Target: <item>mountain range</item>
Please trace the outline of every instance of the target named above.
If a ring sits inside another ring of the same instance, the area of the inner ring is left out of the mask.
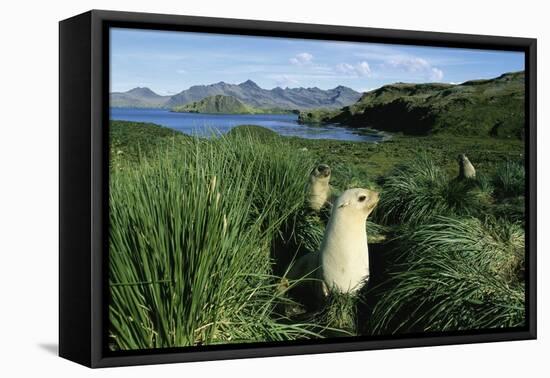
[[[125,92],[114,92],[110,94],[110,107],[152,108],[166,108],[171,109],[202,100],[207,97],[219,95],[235,97],[245,104],[257,108],[301,109],[326,108],[335,109],[350,105],[354,103],[361,98],[361,94],[348,87],[340,86],[327,90],[323,90],[317,87],[309,88],[284,88],[278,87],[271,89],[263,89],[250,79],[239,84],[231,84],[223,82],[207,85],[195,85],[172,96],[162,96],[145,87],[138,87]]]

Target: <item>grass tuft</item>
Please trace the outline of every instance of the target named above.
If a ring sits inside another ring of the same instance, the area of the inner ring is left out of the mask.
[[[525,169],[523,165],[519,163],[508,160],[497,166],[493,179],[493,184],[496,189],[495,194],[500,198],[507,198],[521,196],[525,195]]]
[[[483,221],[473,217],[457,218],[438,216],[431,223],[404,230],[396,241],[398,258],[390,273],[390,288],[385,291],[373,311],[371,322],[375,333],[381,334],[426,331],[443,331],[481,329],[524,326],[525,317],[524,266],[524,229],[517,224],[491,218]]]
[[[357,308],[359,301],[359,297],[354,294],[331,292],[321,312],[317,314],[315,319],[316,323],[323,325],[327,329],[326,333],[332,337],[353,336],[358,334],[357,321]]]
[[[478,180],[466,180],[450,179],[444,170],[439,167],[430,159],[425,156],[421,156],[406,166],[400,165],[388,176],[383,185],[381,199],[375,211],[374,217],[387,224],[400,224],[404,223],[415,224],[426,222],[438,215],[476,215],[482,213],[491,202],[490,187],[479,184]]]
[[[270,245],[281,232],[281,226],[303,206],[306,178],[310,168],[302,156],[280,144],[263,145],[249,135],[238,140],[223,138],[212,141],[197,140],[173,145],[156,156],[142,157],[121,170],[112,170],[110,181],[110,271],[109,282],[111,291],[110,312],[110,344],[112,349],[133,349],[175,347],[206,344],[286,340],[317,336],[311,324],[292,323],[274,310],[287,300],[277,289],[278,279],[273,275]]]

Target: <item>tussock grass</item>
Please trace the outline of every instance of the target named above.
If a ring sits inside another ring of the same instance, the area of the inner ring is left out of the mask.
[[[438,215],[476,215],[484,212],[491,202],[490,187],[484,184],[480,185],[478,180],[466,180],[450,179],[445,171],[424,155],[404,166],[399,166],[388,176],[383,185],[381,199],[375,211],[374,217],[387,224],[418,224],[426,222]]]
[[[320,249],[321,243],[324,237],[325,225],[320,216],[309,211],[300,212],[296,217],[292,219],[293,224],[289,228],[295,231],[291,234],[296,244],[307,253],[317,253]]]
[[[524,264],[524,229],[516,224],[490,218],[483,220],[471,217],[461,218],[437,216],[431,223],[403,230],[396,242],[399,257],[390,274],[390,289],[385,291],[373,311],[371,322],[375,333],[383,334],[416,331],[442,331],[512,327],[523,326],[525,319]]]
[[[421,147],[411,144],[410,139],[377,145],[327,141],[308,141],[279,137],[272,132],[256,126],[237,127],[225,136],[202,140],[143,125],[134,134],[134,124],[118,122],[112,129],[110,199],[110,348],[117,350],[296,339],[361,334],[385,334],[424,331],[441,331],[522,326],[524,319],[524,167],[509,160],[498,166],[506,148],[485,140],[498,154],[480,144],[478,151],[483,158],[476,180],[454,180],[454,163],[437,159],[450,153],[417,154],[420,150],[440,148],[441,139],[415,139]],[[285,310],[300,306],[288,298],[288,289],[300,283],[280,280],[292,261],[306,253],[318,253],[330,211],[316,215],[304,207],[310,168],[321,161],[332,165],[334,192],[354,186],[381,186],[381,200],[367,224],[370,245],[374,242],[376,262],[371,268],[373,288],[365,290],[368,306],[355,296],[333,293],[318,313],[297,315]],[[469,142],[456,138],[444,148],[463,148]],[[409,165],[393,167],[397,161],[407,161]]]
[[[493,178],[493,184],[496,189],[495,194],[501,198],[507,198],[519,196],[524,196],[525,192],[525,169],[523,164],[522,164],[508,160],[498,165]]]
[[[223,138],[208,142],[199,140],[180,146],[176,144],[153,158],[141,158],[139,162],[111,173],[110,190],[110,270],[109,281],[111,293],[110,310],[110,344],[113,349],[155,348],[223,343],[285,340],[316,336],[313,325],[295,323],[276,313],[275,308],[288,300],[276,289],[280,281],[272,275],[271,245],[280,232],[281,226],[300,209],[304,201],[306,177],[310,169],[307,161],[281,144],[262,145],[249,135],[238,140]]]
[[[357,307],[359,303],[359,296],[355,294],[332,292],[327,299],[325,304],[321,311],[315,316],[315,322],[322,325],[327,328],[327,334],[333,337],[351,336],[358,335],[357,318]]]

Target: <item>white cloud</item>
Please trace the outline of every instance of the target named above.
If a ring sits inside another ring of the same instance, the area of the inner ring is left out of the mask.
[[[187,72],[187,71],[183,69],[179,69],[175,71],[179,74],[186,74]]]
[[[363,93],[365,92],[369,92],[374,90],[378,88],[376,87],[365,87],[363,88],[359,88],[358,91]]]
[[[371,70],[369,65],[367,61],[362,61],[354,65],[347,63],[339,63],[336,67],[336,71],[347,75],[360,76],[370,76]]]
[[[339,72],[347,74],[351,74],[354,73],[354,69],[352,65],[347,63],[340,63],[336,66],[336,70]]]
[[[276,85],[282,87],[291,87],[299,85],[299,81],[288,75],[277,75],[279,76],[275,77]]]
[[[361,76],[366,76],[370,74],[371,72],[369,64],[365,61],[362,61],[356,65],[356,69],[357,73]]]
[[[312,62],[313,58],[314,58],[312,54],[305,52],[298,54],[294,57],[290,59],[290,63],[294,64],[295,65],[306,65]]]
[[[442,80],[444,75],[442,70],[437,68],[433,67],[431,71],[431,80],[437,81],[441,81]]]
[[[425,59],[416,57],[398,57],[400,58],[394,58],[390,59],[387,63],[392,67],[404,70],[410,72],[419,72],[427,70],[431,68],[431,65]]]
[[[390,67],[413,74],[418,74],[427,79],[434,81],[442,81],[444,74],[442,70],[438,68],[433,66],[425,59],[417,57],[404,56],[402,57],[395,57],[390,59],[385,63]]]

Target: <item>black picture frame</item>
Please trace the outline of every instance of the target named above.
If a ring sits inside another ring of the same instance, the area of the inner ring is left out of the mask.
[[[93,10],[62,21],[59,25],[59,147],[59,213],[59,353],[62,357],[93,368],[99,367],[306,354],[363,350],[534,339],[536,335],[536,65],[536,39],[337,26],[215,18]],[[354,337],[342,339],[316,340],[291,343],[273,343],[226,345],[110,353],[106,347],[107,249],[108,213],[107,195],[108,191],[109,49],[108,29],[113,26],[135,28],[265,36],[295,37],[309,39],[337,40],[519,51],[525,52],[526,84],[526,128],[525,132],[526,170],[528,185],[526,211],[526,308],[527,326],[521,329],[424,334],[391,337]]]

